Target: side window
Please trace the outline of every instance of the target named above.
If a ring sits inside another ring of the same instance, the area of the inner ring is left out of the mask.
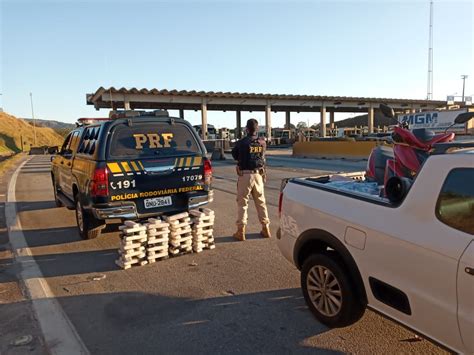
[[[97,126],[95,127],[90,127],[86,128],[82,138],[82,140],[79,146],[78,152],[80,153],[92,155],[95,151],[99,136],[101,126]]]
[[[71,142],[69,146],[69,148],[72,152],[76,152],[77,151],[77,147],[79,142],[79,131],[75,131],[72,136],[71,138]]]
[[[438,199],[436,207],[436,217],[442,222],[458,230],[474,235],[474,183],[474,168],[458,168],[452,170],[448,175],[445,181]]]
[[[64,142],[61,148],[61,152],[64,152],[67,148],[71,140],[72,135],[72,131],[71,133],[69,133]]]

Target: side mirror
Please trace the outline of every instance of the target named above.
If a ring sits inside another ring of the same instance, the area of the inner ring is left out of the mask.
[[[466,112],[458,115],[455,119],[454,123],[457,124],[463,124],[467,122],[474,117],[474,112]]]
[[[386,117],[393,118],[395,117],[395,114],[393,108],[389,106],[384,104],[380,104],[379,108]]]

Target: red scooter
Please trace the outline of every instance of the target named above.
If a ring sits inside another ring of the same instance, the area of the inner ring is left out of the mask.
[[[380,109],[384,115],[395,120],[398,124],[393,128],[392,139],[394,144],[393,148],[380,146],[373,149],[369,158],[367,166],[366,177],[367,181],[375,181],[380,185],[384,185],[387,191],[387,181],[392,177],[406,178],[412,179],[416,176],[424,162],[435,149],[436,147],[443,146],[439,143],[451,143],[454,140],[455,134],[447,131],[451,126],[447,128],[445,132],[440,134],[436,134],[432,131],[427,129],[414,129],[410,131],[406,123],[401,123],[396,120],[394,111],[391,107],[381,104]],[[453,125],[465,123],[474,117],[474,112],[466,112],[457,116]],[[464,143],[452,143],[458,147],[462,147]],[[445,147],[447,148],[452,146],[449,144]]]

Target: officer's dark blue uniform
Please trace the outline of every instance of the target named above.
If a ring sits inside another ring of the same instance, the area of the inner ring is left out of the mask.
[[[248,135],[242,139],[238,141],[232,151],[232,156],[237,162],[238,183],[237,184],[237,205],[238,203],[237,231],[233,236],[239,240],[245,240],[245,232],[248,216],[247,212],[248,208],[248,203],[250,195],[253,197],[257,211],[257,215],[262,226],[261,236],[268,238],[271,236],[269,226],[269,221],[264,192],[265,158],[266,143],[264,139],[257,136],[258,128],[258,122],[251,118],[247,123],[247,127]]]

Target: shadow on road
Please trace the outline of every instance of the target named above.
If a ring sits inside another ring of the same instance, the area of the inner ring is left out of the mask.
[[[231,235],[232,236],[215,237],[215,240],[216,244],[225,243],[238,243],[242,242],[236,239]],[[246,241],[252,240],[265,239],[258,233],[247,233],[246,236]]]
[[[316,321],[305,308],[300,289],[279,290],[195,300],[187,298],[170,297],[163,295],[137,292],[97,294],[57,298],[59,302],[72,322],[86,346],[93,353],[107,354],[146,353],[200,354],[229,353],[258,354],[265,353],[337,353],[313,347],[305,347],[303,340],[328,330]]]
[[[106,250],[79,252],[59,254],[50,254],[35,256],[31,258],[36,262],[45,278],[70,275],[77,275],[91,273],[100,273],[110,271],[119,270],[119,267],[114,263],[118,256],[117,249],[104,249]],[[34,275],[29,276],[34,278]]]
[[[32,201],[16,202],[16,208],[18,212],[41,210],[57,208],[56,204],[53,200],[49,200],[47,201]]]
[[[42,229],[24,230],[23,233],[28,246],[31,247],[36,247],[52,245],[63,244],[80,241],[82,240],[79,235],[77,227],[73,227],[53,228],[46,229]]]
[[[106,249],[106,250],[82,252],[55,254],[50,254],[27,257],[17,257],[16,261],[11,258],[0,259],[0,284],[15,281],[20,277],[21,267],[18,261],[23,261],[27,263],[36,262],[44,278],[56,277],[94,273],[101,273],[109,271],[118,271],[119,267],[114,263],[118,256],[117,249]],[[22,277],[30,279],[42,276],[32,270],[29,270]]]

